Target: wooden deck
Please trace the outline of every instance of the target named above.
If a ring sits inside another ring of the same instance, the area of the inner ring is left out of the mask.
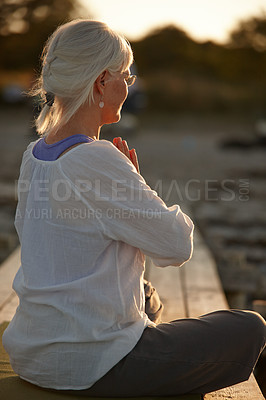
[[[15,293],[12,289],[12,283],[15,275],[19,267],[20,263],[20,247],[18,247],[5,261],[0,267],[0,323],[11,320],[18,305],[18,299]]]
[[[196,231],[194,243],[194,254],[192,258],[183,268],[169,267],[166,269],[157,268],[153,266],[150,260],[147,260],[146,271],[146,276],[157,289],[164,304],[163,320],[168,321],[179,318],[188,317],[196,317],[205,313],[221,309],[226,309],[228,306],[217,271],[215,263],[211,255],[200,236]],[[4,321],[10,321],[18,304],[18,300],[11,287],[14,276],[19,266],[20,260],[20,249],[18,248],[11,255],[0,267],[0,323]],[[216,392],[209,393],[204,396],[204,400],[223,400],[227,399],[236,400],[263,400],[264,398],[253,375],[252,375],[248,381],[237,385],[232,386]]]
[[[147,277],[158,291],[164,305],[163,321],[170,321],[178,318],[187,317],[197,317],[206,313],[221,309],[228,309],[228,304],[222,288],[220,280],[214,260],[198,232],[196,232],[194,242],[194,253],[192,258],[183,268],[167,267],[167,271],[153,266],[149,260],[147,267]],[[204,400],[263,400],[264,397],[252,373],[252,375],[248,381],[214,392],[205,395]]]

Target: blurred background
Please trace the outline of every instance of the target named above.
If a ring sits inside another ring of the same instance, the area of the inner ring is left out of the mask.
[[[29,142],[37,139],[33,121],[39,106],[24,94],[32,85],[40,70],[40,57],[45,41],[58,25],[76,17],[101,19],[130,40],[135,56],[132,72],[138,75],[137,83],[130,89],[120,123],[103,128],[102,137],[111,140],[116,136],[123,136],[138,153],[141,171],[146,180],[170,206],[175,202],[188,211],[215,257],[225,292],[231,308],[255,309],[266,315],[266,72],[266,0],[163,0],[140,0],[130,1],[111,0],[2,0],[0,7],[0,152],[0,263],[19,243],[13,224],[17,199],[16,188],[22,153]]]

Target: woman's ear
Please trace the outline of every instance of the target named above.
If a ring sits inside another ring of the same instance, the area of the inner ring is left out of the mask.
[[[106,80],[107,72],[106,70],[102,72],[98,77],[95,82],[95,85],[98,91],[102,96],[104,91]]]

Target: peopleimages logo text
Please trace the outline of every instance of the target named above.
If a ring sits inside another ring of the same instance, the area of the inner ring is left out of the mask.
[[[90,180],[79,180],[71,181],[67,179],[57,179],[51,182],[47,179],[30,181],[26,180],[19,180],[17,183],[17,197],[30,193],[33,201],[47,202],[52,200],[58,202],[65,202],[71,199],[76,201],[89,199],[99,202],[124,202],[148,200],[153,200],[155,195],[159,195],[166,203],[172,199],[177,203],[180,201],[189,201],[187,202],[202,201],[248,201],[250,194],[250,181],[246,178],[236,180],[230,179],[216,180],[212,179],[206,180],[191,179],[181,184],[174,178],[166,183],[162,180],[157,180],[154,186],[154,191],[145,184],[135,180],[127,180],[125,179],[104,181],[104,184],[100,179]]]

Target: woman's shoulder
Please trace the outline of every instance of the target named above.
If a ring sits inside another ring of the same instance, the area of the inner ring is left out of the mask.
[[[116,150],[116,148],[113,144],[113,143],[109,141],[104,139],[99,139],[101,140],[95,140],[86,144],[85,142],[83,146],[78,146],[81,152],[87,153],[88,152],[92,152],[97,155],[96,151],[102,153],[110,154],[111,151],[111,153]]]
[[[118,162],[127,163],[131,163],[126,156],[113,145],[113,143],[104,139],[96,140],[92,142],[83,144],[74,148],[78,151],[72,153],[72,159],[81,160],[85,159],[87,163],[89,160],[94,161],[100,160],[104,164],[113,163],[111,162],[120,163]]]
[[[37,142],[38,142],[42,139],[41,138],[37,138],[39,139],[29,142],[23,154],[22,160],[22,164],[29,160],[31,157],[32,151]]]
[[[109,175],[116,174],[131,174],[132,172],[136,172],[135,168],[130,160],[108,140],[102,139],[92,142],[83,144],[75,148],[72,153],[68,152],[70,157],[66,154],[65,160],[62,156],[61,164],[65,164],[66,168],[68,165],[72,170],[77,169],[82,169],[86,171],[89,169],[92,171]]]

